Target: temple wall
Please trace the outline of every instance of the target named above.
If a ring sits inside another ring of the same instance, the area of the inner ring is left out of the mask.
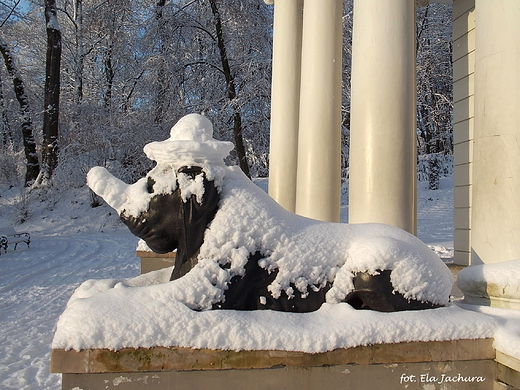
[[[453,6],[453,73],[454,127],[453,131],[454,151],[454,250],[454,263],[462,265],[469,265],[471,256],[471,224],[473,149],[474,125],[474,75],[475,53],[475,0],[455,0]]]
[[[475,0],[475,107],[473,183],[471,211],[471,234],[472,264],[484,264],[501,262],[520,258],[520,165],[520,78],[518,72],[520,65],[520,0]]]

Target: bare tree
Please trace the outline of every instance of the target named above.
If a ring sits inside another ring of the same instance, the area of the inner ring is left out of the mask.
[[[49,180],[58,163],[59,110],[60,94],[60,73],[61,51],[62,46],[61,39],[61,33],[57,17],[57,10],[55,0],[45,0],[45,14],[47,37],[46,70],[44,93],[43,145],[42,150],[42,165],[41,180]]]
[[[81,101],[83,97],[83,75],[85,54],[83,39],[83,0],[73,0],[73,12],[72,19],[74,24],[75,36],[75,57],[76,57],[74,73],[75,89],[75,95],[74,102],[78,105]]]
[[[216,0],[209,0],[210,5],[213,13],[218,47],[222,64],[222,69],[226,80],[227,88],[227,96],[234,107],[233,120],[233,129],[236,149],[240,167],[245,174],[250,178],[249,167],[247,161],[246,156],[242,132],[242,119],[240,111],[236,104],[235,100],[237,96],[234,77],[228,59],[221,18],[220,15]]]
[[[157,0],[155,8],[155,19],[158,31],[157,36],[159,41],[157,45],[158,49],[159,62],[157,70],[157,79],[160,81],[158,87],[155,108],[155,114],[154,123],[161,125],[164,120],[165,110],[167,106],[166,98],[168,85],[164,82],[166,75],[166,63],[165,65],[166,58],[164,57],[165,51],[165,47],[167,43],[166,30],[165,26],[166,22],[164,15],[164,8],[166,4],[166,0]]]
[[[8,73],[12,79],[15,95],[20,107],[20,113],[22,118],[22,122],[21,126],[26,160],[26,164],[25,185],[27,186],[33,183],[37,178],[40,171],[40,167],[36,150],[36,145],[33,133],[32,121],[30,113],[30,107],[29,100],[26,94],[23,80],[16,67],[13,56],[6,42],[0,36],[0,51],[3,57],[6,68]]]
[[[438,189],[439,183],[439,178],[451,170],[452,164],[453,143],[452,138],[452,117],[453,111],[452,82],[451,43],[451,7],[443,4],[430,4],[426,7],[417,9],[417,37],[417,122],[418,170],[419,179],[428,180],[430,189]]]
[[[2,135],[1,138],[2,138],[1,142],[4,147],[9,144],[13,144],[13,136],[10,124],[9,123],[9,119],[7,115],[7,110],[5,104],[5,100],[3,92],[3,84],[2,79],[0,74],[0,106],[1,116],[0,131]]]
[[[417,16],[417,91],[418,139],[419,153],[428,154],[435,153],[452,154],[451,130],[452,126],[452,84],[451,43],[451,25],[449,21],[451,17],[451,8],[443,4],[431,4],[426,7],[418,9]]]

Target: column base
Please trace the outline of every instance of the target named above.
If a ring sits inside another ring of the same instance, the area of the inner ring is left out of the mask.
[[[520,277],[520,260],[513,260],[505,262],[470,266],[460,271],[457,277],[457,285],[464,295],[463,303],[496,307],[510,309],[520,310]]]

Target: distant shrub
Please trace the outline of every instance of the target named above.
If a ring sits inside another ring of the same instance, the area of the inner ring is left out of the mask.
[[[433,154],[419,155],[418,160],[417,173],[419,181],[428,181],[428,186],[430,190],[435,190],[439,189],[439,181],[441,177],[445,177],[453,172],[453,156],[440,153],[431,153]]]

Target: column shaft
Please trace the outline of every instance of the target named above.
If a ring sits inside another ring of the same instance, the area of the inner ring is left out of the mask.
[[[339,221],[340,200],[341,144],[342,36],[342,0],[305,0],[303,22],[300,120],[297,178],[296,213],[315,219],[330,221]]]
[[[416,148],[415,123],[416,119],[415,62],[415,2],[407,0],[380,1],[376,0],[354,1],[353,61],[352,65],[349,200],[349,223],[379,222],[396,226],[416,234]]]
[[[270,143],[269,181],[269,195],[285,208],[290,211],[294,212],[296,199],[296,179],[300,90],[302,25],[303,15],[303,0],[276,0],[274,11],[274,27],[272,79],[271,116]]]

